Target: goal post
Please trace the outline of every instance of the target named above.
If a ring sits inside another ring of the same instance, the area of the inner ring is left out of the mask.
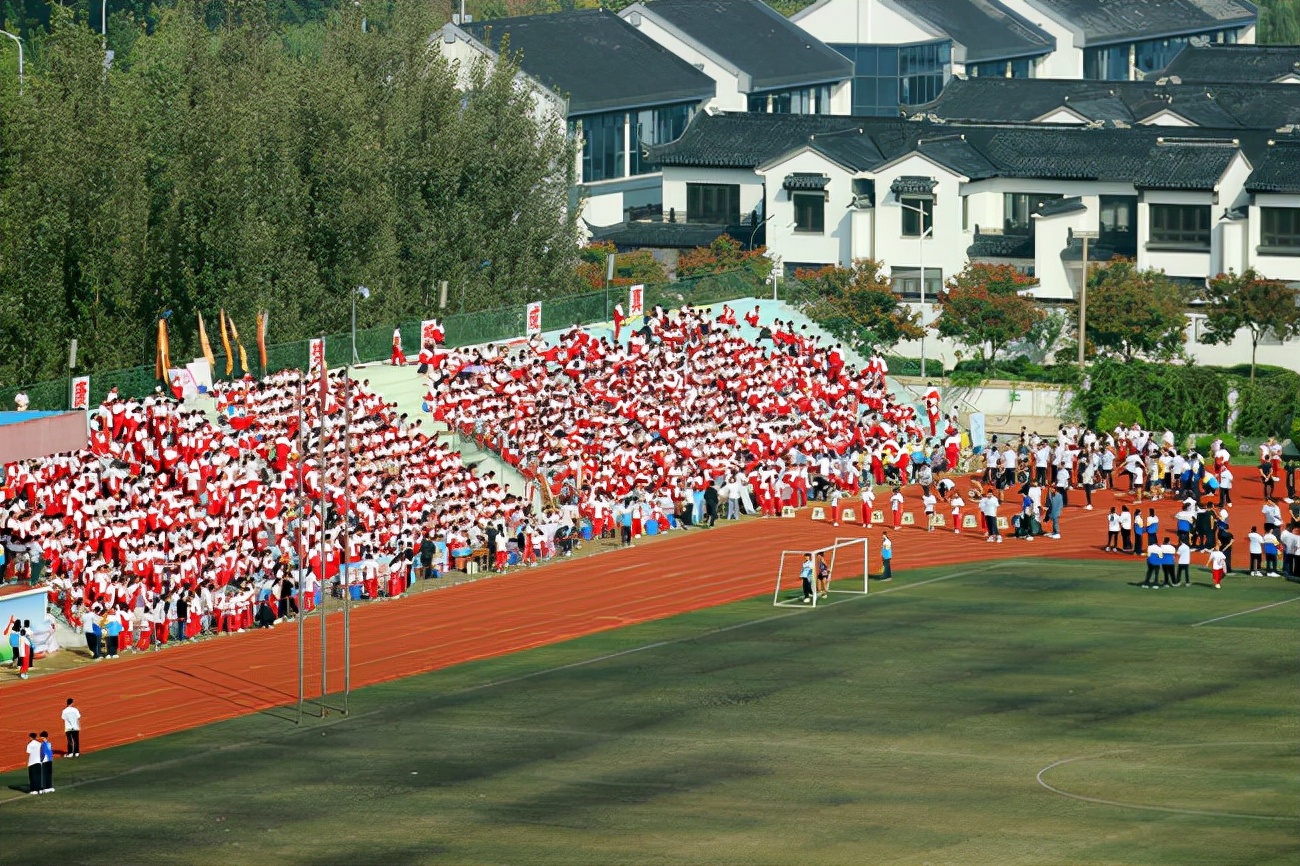
[[[831,592],[847,594],[867,594],[869,587],[869,540],[865,538],[837,538],[835,543],[821,548],[801,550],[782,550],[774,589],[773,604],[777,607],[814,607]]]

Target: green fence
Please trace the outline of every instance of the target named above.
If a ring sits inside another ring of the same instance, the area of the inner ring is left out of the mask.
[[[686,304],[702,305],[765,295],[770,290],[748,269],[646,286],[644,303],[647,310],[659,303],[668,309]],[[524,305],[448,315],[443,321],[449,347],[476,345],[518,338],[526,334]],[[627,301],[627,286],[616,286],[609,289],[542,300],[542,328],[548,331],[607,320],[614,304]],[[386,360],[391,354],[393,329],[400,329],[403,346],[413,355],[420,345],[420,321],[407,321],[357,329],[355,338],[357,358],[362,363]],[[122,397],[143,398],[160,386],[153,365],[90,374],[92,406],[99,404],[114,386]],[[71,379],[67,377],[28,385],[0,388],[0,410],[12,409],[16,393],[26,392],[33,410],[63,410],[69,407]],[[307,367],[310,341],[304,339],[267,346],[266,374]],[[352,360],[352,337],[350,331],[325,335],[326,359],[330,367],[342,366]],[[245,374],[235,356],[230,377],[226,373],[226,355],[217,353],[213,379],[224,379]],[[261,375],[255,345],[246,344],[254,374]]]

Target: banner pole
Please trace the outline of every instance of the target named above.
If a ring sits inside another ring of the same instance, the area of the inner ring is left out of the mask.
[[[343,501],[344,505],[343,526],[343,558],[348,569],[343,601],[343,675],[344,679],[342,712],[345,716],[349,714],[350,679],[350,623],[352,564],[355,558],[351,547],[350,526],[351,511],[350,480],[350,418],[352,407],[352,382],[350,374],[350,365],[345,365],[344,387],[343,466]]]
[[[328,472],[326,451],[328,372],[327,363],[322,357],[319,402],[320,425],[318,450],[320,466],[320,542],[319,564],[322,599],[318,611],[320,630],[321,672],[320,713],[323,719],[328,713],[326,697],[328,692],[327,673],[327,622],[326,611],[328,595],[325,591],[327,576],[327,512],[326,493]]]
[[[303,487],[305,452],[304,427],[305,375],[299,383],[297,446],[296,527],[294,540],[297,557],[297,697],[297,725],[302,723],[305,687],[304,676],[304,589],[306,569],[304,542],[304,520],[305,516]]]

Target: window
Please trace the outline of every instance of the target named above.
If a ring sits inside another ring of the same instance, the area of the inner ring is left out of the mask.
[[[962,208],[962,231],[970,231],[969,196],[964,194],[961,198]]]
[[[623,177],[625,145],[624,134],[625,114],[620,112],[583,116],[580,121],[583,138],[582,165],[582,181],[593,182]]]
[[[1005,193],[1004,198],[1004,214],[1003,233],[1009,235],[1034,236],[1035,222],[1031,217],[1040,211],[1048,202],[1059,200],[1064,196],[1057,194],[1020,193]]]
[[[636,175],[660,171],[659,167],[642,157],[641,146],[663,144],[679,138],[695,112],[695,104],[682,104],[638,111],[632,115],[630,151],[631,174]]]
[[[1010,62],[1010,77],[1019,79],[1030,78],[1034,77],[1034,58],[1021,58]]]
[[[892,273],[892,281],[895,292],[909,298],[914,297],[919,297],[921,293],[921,272],[919,268],[893,268]],[[938,297],[943,287],[943,274],[941,269],[937,267],[931,268],[926,267],[925,272],[925,294],[927,298]]]
[[[733,225],[739,223],[739,184],[709,184],[687,183],[687,222]]]
[[[902,231],[903,237],[920,237],[924,234],[932,236],[933,228],[933,212],[934,202],[932,198],[910,197],[904,197],[900,199]]]
[[[831,89],[830,84],[790,90],[750,94],[748,98],[748,111],[756,113],[795,114],[830,114],[830,103]]]
[[[1134,65],[1137,70],[1145,74],[1164,69],[1174,57],[1186,46],[1188,41],[1187,37],[1170,38],[1144,41],[1136,43],[1134,49]]]
[[[1148,247],[1196,250],[1209,250],[1211,242],[1211,210],[1209,206],[1193,205],[1150,205],[1150,234]]]
[[[1261,223],[1261,252],[1295,256],[1300,256],[1300,208],[1264,207],[1260,209]]]
[[[943,87],[951,57],[951,42],[944,41],[903,47],[870,45],[836,44],[830,46],[854,62],[854,76],[852,80],[852,113],[856,116],[897,116],[900,104],[916,104],[933,100]]]
[[[825,194],[821,192],[792,192],[791,197],[793,202],[795,219],[795,231],[799,233],[824,233]]]
[[[1129,80],[1129,44],[1117,45],[1084,49],[1084,79],[1099,80]]]
[[[1100,243],[1111,248],[1116,254],[1131,258],[1136,257],[1137,247],[1135,226],[1136,222],[1137,200],[1136,196],[1099,196],[1100,227],[1099,236]]]

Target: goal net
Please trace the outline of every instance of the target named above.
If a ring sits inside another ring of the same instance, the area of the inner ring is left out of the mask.
[[[815,606],[830,593],[865,594],[869,589],[868,566],[868,538],[839,538],[833,544],[822,548],[806,550],[786,550],[781,553],[773,599],[774,606],[781,607]]]

